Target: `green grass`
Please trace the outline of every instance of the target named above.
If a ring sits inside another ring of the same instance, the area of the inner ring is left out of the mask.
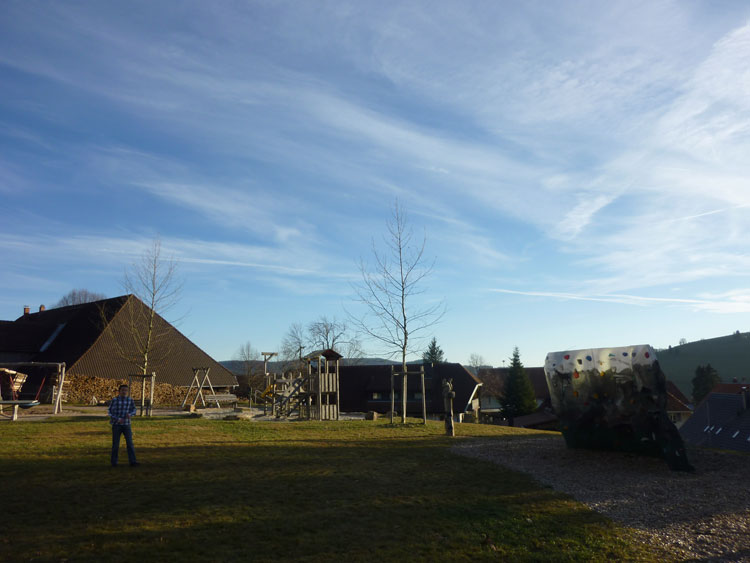
[[[105,419],[79,417],[38,422],[4,423],[0,426],[0,461],[3,495],[0,528],[0,561],[240,561],[559,561],[652,560],[656,557],[631,538],[629,531],[531,479],[493,464],[450,454],[449,445],[468,436],[490,436],[508,440],[531,431],[479,425],[458,425],[456,439],[443,437],[441,423],[393,425],[382,422],[297,423],[263,423],[177,418],[135,420],[134,435],[141,468],[108,466],[109,427]]]

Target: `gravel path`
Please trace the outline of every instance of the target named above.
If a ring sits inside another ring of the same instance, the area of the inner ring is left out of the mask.
[[[694,473],[672,472],[662,460],[617,452],[578,450],[567,450],[562,436],[501,440],[465,440],[453,446],[454,453],[487,460],[531,475],[540,482],[572,497],[614,520],[632,528],[643,541],[667,550],[679,561],[750,561],[750,456],[731,452],[708,450],[688,450],[688,459],[697,468]]]

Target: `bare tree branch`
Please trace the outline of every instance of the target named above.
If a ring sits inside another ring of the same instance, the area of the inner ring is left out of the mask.
[[[385,249],[380,251],[373,242],[372,248],[373,262],[371,266],[360,259],[361,281],[354,286],[357,301],[363,305],[365,312],[359,316],[349,313],[353,323],[366,335],[381,343],[390,357],[400,356],[403,373],[407,371],[406,358],[409,353],[417,351],[424,331],[439,322],[445,312],[444,304],[440,302],[430,305],[415,298],[425,292],[424,281],[432,273],[434,262],[426,263],[424,257],[426,237],[416,243],[405,213],[396,202],[392,215],[387,223],[387,235],[384,239]],[[404,379],[403,402],[404,418],[406,405],[406,388]]]
[[[52,308],[56,308],[93,302],[107,299],[104,294],[93,292],[86,289],[73,289],[62,297]]]
[[[321,350],[330,349],[337,351],[343,356],[348,359],[354,359],[361,358],[364,354],[361,343],[356,334],[352,334],[351,330],[346,322],[335,318],[330,319],[324,315],[308,325],[308,338],[311,349],[317,349]]]
[[[478,375],[480,368],[486,365],[484,359],[481,355],[476,353],[472,353],[469,358],[468,365],[472,368],[474,375]]]
[[[177,275],[177,263],[172,259],[162,257],[161,241],[157,238],[143,254],[139,261],[135,263],[125,272],[122,285],[125,291],[137,297],[146,307],[141,307],[134,303],[128,303],[128,336],[132,345],[126,345],[115,338],[122,356],[133,364],[145,375],[171,353],[166,343],[169,325],[157,323],[157,315],[162,317],[178,303],[183,284]]]
[[[242,369],[242,374],[237,377],[239,385],[238,394],[242,396],[246,395],[252,399],[253,390],[259,389],[262,390],[265,384],[265,376],[262,363],[259,352],[248,341],[241,346],[235,355],[235,359],[241,363]]]

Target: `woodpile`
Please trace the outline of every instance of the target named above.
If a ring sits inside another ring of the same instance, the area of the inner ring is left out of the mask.
[[[81,375],[66,376],[66,382],[70,380],[70,386],[67,395],[67,402],[78,404],[92,404],[95,397],[98,402],[109,400],[117,395],[119,386],[128,383],[127,380],[117,380]],[[178,405],[182,403],[186,390],[166,383],[161,383],[157,382],[154,392],[154,406]],[[131,396],[138,404],[141,397],[141,380],[133,380],[131,391]],[[146,388],[146,398],[149,398],[151,382],[147,381]]]

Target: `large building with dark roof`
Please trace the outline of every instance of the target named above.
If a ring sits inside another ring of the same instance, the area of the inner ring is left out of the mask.
[[[340,370],[340,407],[342,412],[370,412],[385,413],[390,410],[391,374],[392,365],[341,365]],[[454,402],[454,413],[476,412],[479,407],[479,398],[481,382],[461,365],[456,363],[424,364],[426,406],[428,414],[437,415],[444,413],[444,405],[442,391],[442,379],[453,379],[453,389],[456,395]],[[422,416],[422,393],[420,371],[421,364],[409,364],[407,382],[407,416]],[[396,410],[400,413],[402,382],[399,375],[394,382]],[[398,370],[400,366],[393,368]]]
[[[142,358],[137,340],[146,334],[149,308],[133,294],[110,299],[46,310],[42,307],[33,313],[25,309],[23,315],[14,321],[0,321],[0,364],[24,364],[20,371],[31,372],[21,391],[22,396],[37,395],[42,386],[46,387],[56,384],[47,371],[36,369],[29,363],[65,363],[66,377],[71,383],[70,395],[76,398],[76,382],[88,378],[115,381],[126,381],[129,374],[140,373]],[[232,387],[237,385],[236,377],[156,313],[153,326],[153,346],[148,365],[148,372],[156,372],[157,384],[168,384],[177,388],[190,386],[194,375],[193,368],[210,368],[210,380],[215,387]]]
[[[750,385],[744,384],[720,384],[713,388],[711,392],[696,408],[694,414],[680,427],[680,433],[686,443],[695,446],[750,452]]]

